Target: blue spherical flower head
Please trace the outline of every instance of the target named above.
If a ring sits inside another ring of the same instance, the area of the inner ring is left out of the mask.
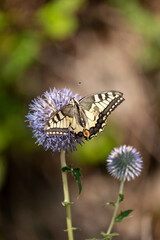
[[[54,113],[62,107],[68,104],[69,104],[71,99],[74,98],[79,101],[79,98],[77,94],[73,94],[70,89],[65,89],[59,90],[54,88],[53,90],[47,91],[41,96],[34,99],[30,105],[29,106],[29,112],[27,116],[27,122],[29,122],[29,126],[27,127],[31,127],[33,132],[33,137],[37,138],[37,139],[36,143],[43,146],[45,150],[46,150],[50,149],[53,154],[56,150],[58,151],[70,149],[72,150],[76,150],[76,146],[78,143],[82,143],[82,139],[76,139],[73,133],[69,131],[67,135],[65,136],[48,136],[46,132],[45,134],[44,128],[53,113]]]
[[[116,178],[120,180],[124,179],[129,181],[129,180],[133,179],[141,173],[142,167],[142,162],[143,164],[142,158],[140,154],[136,149],[131,146],[129,146],[123,145],[118,148],[114,148],[114,149],[109,156],[107,160],[107,167],[110,174]]]

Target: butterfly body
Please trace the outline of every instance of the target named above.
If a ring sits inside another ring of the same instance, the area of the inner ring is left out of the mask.
[[[74,98],[71,99],[69,104],[66,105],[59,110],[54,113],[50,118],[44,129],[48,136],[53,136],[58,135],[63,136],[68,135],[69,131],[74,133],[75,137],[79,138],[84,137],[85,139],[89,139],[95,136],[98,132],[102,132],[104,127],[106,126],[106,121],[111,112],[124,100],[122,93],[117,91],[110,91],[88,96],[81,99],[79,101]]]

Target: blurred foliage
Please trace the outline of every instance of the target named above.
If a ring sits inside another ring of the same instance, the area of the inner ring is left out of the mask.
[[[38,11],[37,16],[37,17],[43,28],[45,33],[49,36],[55,39],[60,40],[61,40],[71,35],[76,31],[78,26],[78,22],[77,18],[74,13],[79,9],[84,1],[82,0],[59,0],[51,2],[48,3],[42,8]]]
[[[7,164],[6,159],[1,156],[0,157],[0,191],[2,187],[6,177],[7,171],[7,165],[6,167]]]
[[[2,51],[4,50],[4,44],[6,43],[7,39],[11,37],[12,41],[12,51],[7,52],[8,49],[6,49],[6,54],[5,65],[3,61],[3,68],[1,69],[1,73],[2,77],[5,81],[5,83],[10,83],[14,81],[14,80],[18,81],[18,77],[26,71],[33,64],[37,57],[40,49],[40,47],[39,43],[34,35],[34,33],[30,33],[24,32],[21,34],[14,35],[8,36],[9,35],[4,35],[2,41],[4,41],[4,43],[1,47]]]
[[[85,144],[81,145],[83,146],[78,146],[77,150],[79,150],[77,152],[73,152],[70,157],[74,161],[76,158],[78,162],[84,165],[88,165],[92,166],[103,163],[104,164],[108,156],[111,151],[115,146],[119,146],[123,144],[123,131],[121,127],[116,125],[117,124],[113,122],[115,121],[110,121],[112,122],[109,127],[106,127],[103,132],[103,134],[99,134],[90,141],[84,141]]]
[[[160,20],[159,16],[157,16],[143,5],[142,4],[140,0],[108,0],[107,2],[116,7],[121,11],[121,13],[127,20],[132,27],[134,29],[141,35],[143,36],[144,40],[140,55],[138,60],[143,69],[147,71],[156,69],[160,67]]]
[[[0,12],[0,31],[1,31],[7,27],[8,25],[8,19],[5,13],[1,11]]]

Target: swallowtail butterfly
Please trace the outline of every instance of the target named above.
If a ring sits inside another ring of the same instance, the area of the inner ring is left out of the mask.
[[[79,101],[74,98],[71,99],[69,104],[66,105],[59,110],[54,113],[50,118],[44,128],[44,130],[50,137],[58,135],[64,136],[68,134],[69,131],[73,132],[77,138],[83,137],[86,139],[90,139],[95,136],[98,132],[102,132],[106,125],[106,121],[108,117],[111,113],[118,105],[124,101],[123,94],[117,91],[107,91],[109,92],[104,92],[84,97],[79,100]]]

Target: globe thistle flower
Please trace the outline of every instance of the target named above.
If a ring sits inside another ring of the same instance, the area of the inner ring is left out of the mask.
[[[79,100],[79,98],[78,94],[73,94],[71,90],[65,88],[61,90],[53,88],[55,89],[49,91],[47,91],[41,96],[36,98],[32,100],[32,102],[29,106],[29,112],[27,116],[26,115],[27,121],[29,123],[28,127],[32,128],[33,133],[33,137],[37,138],[36,142],[38,145],[42,145],[46,151],[47,150],[50,149],[53,154],[56,150],[58,151],[70,149],[72,150],[76,150],[76,146],[77,144],[82,142],[82,140],[80,139],[75,139],[75,137],[73,133],[69,131],[67,135],[65,136],[48,136],[46,132],[45,134],[44,128],[45,126],[52,114],[70,102],[71,98],[75,98],[75,99]]]
[[[120,180],[124,179],[125,180],[127,179],[128,181],[135,178],[135,176],[136,176],[140,175],[142,167],[142,158],[140,154],[136,149],[131,146],[129,146],[123,145],[118,148],[114,148],[114,149],[110,154],[108,157],[107,162],[107,167],[110,174],[116,178]]]

